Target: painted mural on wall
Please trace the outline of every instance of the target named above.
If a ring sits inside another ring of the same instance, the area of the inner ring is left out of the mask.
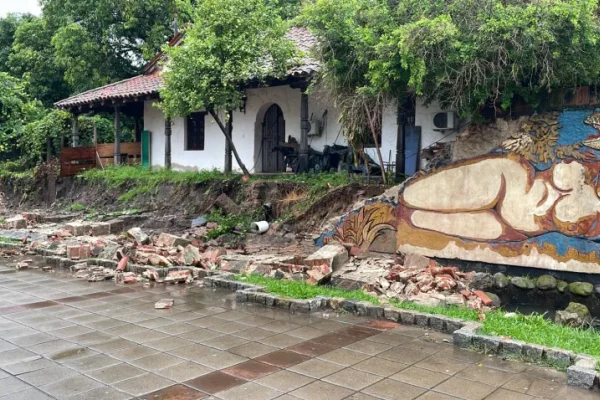
[[[415,177],[399,190],[399,195],[393,211],[385,211],[395,214],[395,247],[399,252],[421,254],[426,256],[600,274],[600,110],[568,110],[561,113],[547,113],[533,116],[499,147],[489,154],[445,166],[422,176]],[[347,242],[348,218],[338,224],[335,239]],[[368,230],[374,225],[363,225],[363,236],[369,238]],[[372,209],[384,204],[389,208],[389,203],[376,202],[368,206]],[[370,245],[364,242],[360,245],[364,250]],[[355,226],[350,230],[358,232],[361,228]],[[378,240],[376,234],[370,244]],[[333,237],[330,232],[323,237]]]

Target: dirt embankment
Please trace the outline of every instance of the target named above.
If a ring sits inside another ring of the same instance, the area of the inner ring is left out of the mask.
[[[317,231],[328,218],[348,212],[357,201],[379,195],[385,190],[385,186],[377,185],[351,184],[332,188],[315,194],[312,185],[293,181],[274,181],[270,180],[245,182],[238,179],[198,184],[178,184],[164,183],[150,189],[139,187],[134,181],[125,183],[118,187],[113,187],[100,183],[91,183],[76,179],[60,179],[56,186],[56,201],[48,210],[56,213],[72,211],[73,204],[82,211],[93,210],[100,212],[111,212],[136,209],[147,212],[150,217],[148,223],[169,220],[171,224],[188,226],[191,219],[206,213],[220,195],[225,194],[237,204],[242,212],[247,213],[264,208],[272,210],[272,219],[283,219],[286,230],[306,233]],[[47,192],[45,185],[33,182],[5,181],[0,183],[0,191],[2,195],[2,208],[21,212],[34,209],[48,209],[46,204]]]

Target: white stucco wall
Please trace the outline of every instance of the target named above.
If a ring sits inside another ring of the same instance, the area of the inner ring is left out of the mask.
[[[248,89],[247,94],[246,112],[233,111],[233,139],[242,160],[252,172],[262,172],[260,149],[261,127],[266,110],[273,104],[277,104],[281,108],[285,120],[286,140],[290,135],[300,142],[300,113],[301,91],[288,86]],[[205,151],[185,151],[185,127],[183,118],[174,118],[172,130],[172,164],[174,169],[183,170],[222,169],[224,164],[225,138],[217,125],[208,114],[205,121]],[[313,149],[321,151],[325,145],[339,144],[346,145],[346,141],[341,131],[342,127],[339,121],[339,115],[331,102],[317,89],[309,93],[309,117],[322,120],[324,113],[327,109],[327,125],[320,136],[309,136],[309,144]],[[152,132],[151,159],[152,166],[164,167],[164,117],[161,111],[150,102],[146,102],[144,112],[144,129]],[[439,140],[446,141],[454,140],[456,132],[444,138],[449,132],[434,131],[433,116],[443,110],[435,103],[427,107],[418,99],[416,109],[416,125],[422,127],[421,148],[427,147]],[[396,104],[388,104],[384,111],[381,150],[384,163],[395,162],[396,154],[397,120]],[[375,148],[367,149],[368,154],[377,161]],[[234,158],[233,163],[234,170],[240,171]]]
[[[417,98],[416,105],[415,126],[421,126],[421,149],[424,149],[438,142],[449,142],[454,140],[457,135],[457,131],[442,131],[436,130],[433,121],[435,115],[440,112],[447,111],[442,109],[438,102],[433,102],[427,106],[424,103],[423,99]],[[426,164],[425,160],[421,159],[421,168]]]

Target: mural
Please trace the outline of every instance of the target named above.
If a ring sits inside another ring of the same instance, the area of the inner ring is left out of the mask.
[[[547,113],[533,116],[521,125],[520,129],[491,153],[442,167],[425,175],[414,177],[401,187],[393,211],[389,203],[376,202],[370,205],[370,210],[385,203],[387,215],[395,214],[396,249],[400,252],[421,254],[426,256],[588,273],[600,273],[600,112],[596,110],[567,110],[561,113]],[[328,236],[341,241],[348,238],[347,232],[361,231],[362,237],[371,238],[370,230],[379,225],[362,222],[364,218],[358,218],[350,225],[349,218],[339,223],[335,235]]]
[[[389,237],[386,233],[396,231],[396,205],[386,202],[372,202],[342,218],[342,220],[331,233],[323,236],[318,244],[324,244],[335,241],[354,244],[362,250],[366,251],[380,238]],[[395,243],[391,242],[392,248],[395,248]],[[395,235],[391,235],[392,241],[394,241]]]

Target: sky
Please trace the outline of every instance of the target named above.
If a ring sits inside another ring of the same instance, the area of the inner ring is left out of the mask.
[[[40,13],[40,8],[37,0],[0,0],[0,18],[5,16],[9,13],[31,13],[37,15]]]

